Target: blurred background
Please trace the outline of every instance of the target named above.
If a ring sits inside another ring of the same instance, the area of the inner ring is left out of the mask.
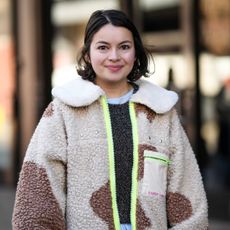
[[[151,64],[151,70],[155,72],[149,80],[166,88],[174,90],[181,96],[177,107],[183,125],[189,137],[200,167],[204,182],[209,204],[210,230],[221,230],[230,229],[230,0],[80,0],[0,0],[0,230],[6,230],[11,229],[11,218],[17,181],[23,158],[31,136],[45,108],[51,100],[51,88],[67,81],[77,76],[75,69],[77,53],[81,47],[85,24],[91,13],[98,9],[119,9],[125,11],[135,23],[139,30],[145,44],[150,46],[155,61]]]

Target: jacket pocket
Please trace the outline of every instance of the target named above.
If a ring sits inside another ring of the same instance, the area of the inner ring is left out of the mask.
[[[167,155],[161,152],[160,152],[145,150],[144,153],[144,172],[143,181],[142,194],[146,196],[165,196],[166,192],[167,180],[167,174],[168,164],[170,163],[169,159]]]

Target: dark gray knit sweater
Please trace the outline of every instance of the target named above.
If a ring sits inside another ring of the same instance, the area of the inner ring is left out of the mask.
[[[131,192],[132,173],[133,157],[133,148],[132,129],[129,111],[129,103],[127,103],[116,105],[109,104],[110,115],[111,119],[112,127],[113,140],[114,144],[115,160],[116,185],[117,197],[117,203],[119,212],[120,222],[121,224],[126,223],[130,223],[130,214]]]

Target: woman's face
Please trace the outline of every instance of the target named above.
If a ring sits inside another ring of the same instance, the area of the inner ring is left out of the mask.
[[[127,82],[127,76],[131,71],[133,67],[135,60],[135,49],[134,42],[132,34],[129,30],[124,27],[120,27],[114,26],[110,24],[107,24],[94,34],[90,47],[89,58],[94,71],[96,75],[96,83],[118,83]]]

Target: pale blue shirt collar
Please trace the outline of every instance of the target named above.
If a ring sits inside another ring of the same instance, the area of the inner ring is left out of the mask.
[[[134,89],[131,89],[129,92],[122,96],[117,98],[107,98],[107,102],[110,104],[115,104],[113,105],[119,104],[123,104],[129,101],[133,93]]]

